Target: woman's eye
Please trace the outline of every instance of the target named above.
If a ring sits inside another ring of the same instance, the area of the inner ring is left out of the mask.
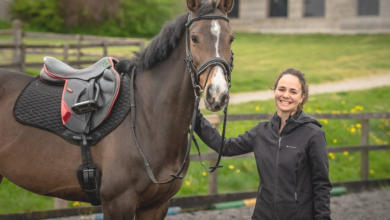
[[[191,39],[193,43],[198,43],[198,38],[195,36],[191,36]]]

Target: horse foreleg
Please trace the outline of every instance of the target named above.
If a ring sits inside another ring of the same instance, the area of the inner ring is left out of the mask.
[[[137,210],[136,215],[136,220],[149,220],[153,219],[154,220],[164,220],[164,218],[165,218],[169,208],[169,200],[158,206],[150,207],[146,208],[148,209],[143,209],[141,208]]]
[[[137,201],[134,196],[127,194],[123,194],[117,198],[109,200],[109,201],[104,200],[104,197],[100,197],[102,198],[102,208],[104,216],[104,220],[133,220],[135,215],[135,213],[137,206]]]

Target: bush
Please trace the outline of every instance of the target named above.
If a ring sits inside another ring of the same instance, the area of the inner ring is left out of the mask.
[[[142,1],[136,0],[121,0],[103,1],[87,0],[83,1],[71,0],[47,1],[48,0],[15,0],[12,6],[12,10],[14,17],[23,21],[27,30],[50,32],[88,34],[111,36],[134,37],[148,37],[157,34],[166,21],[172,19],[174,15],[179,14],[181,3],[176,0],[146,0]]]

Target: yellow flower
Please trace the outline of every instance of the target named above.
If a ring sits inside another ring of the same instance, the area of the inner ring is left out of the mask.
[[[377,126],[381,129],[385,129],[385,126],[383,125],[379,125]]]
[[[350,153],[348,151],[344,151],[343,153],[344,155],[348,155]]]
[[[337,139],[333,139],[333,143],[337,143]]]
[[[341,103],[343,106],[345,103],[344,99]]]
[[[240,169],[237,169],[236,172],[239,173],[241,172]]]
[[[332,114],[340,114],[340,111],[332,111]]]
[[[186,181],[186,185],[189,186],[192,184],[188,181]]]
[[[77,201],[73,203],[73,206],[79,206],[81,204]]]
[[[351,113],[356,113],[358,111],[355,109],[351,109]]]
[[[311,112],[313,110],[310,108],[311,107],[307,108],[307,112]]]
[[[233,165],[229,165],[228,169],[229,168],[230,169],[234,169],[234,166]]]
[[[356,129],[355,128],[351,128],[351,133],[355,133],[356,131]]]
[[[203,172],[202,175],[205,176],[208,174],[205,172]]]
[[[372,175],[374,172],[374,170],[370,169],[369,173],[370,172]]]
[[[361,128],[361,124],[359,123],[357,123],[356,126],[357,128]]]
[[[255,110],[258,111],[260,110],[260,107],[258,106],[256,106]]]
[[[315,113],[319,113],[323,112],[319,109],[314,110],[317,112]]]

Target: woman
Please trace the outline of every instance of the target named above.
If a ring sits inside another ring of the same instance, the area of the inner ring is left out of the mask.
[[[329,178],[329,173],[325,134],[317,120],[304,114],[302,109],[309,96],[305,76],[300,71],[293,69],[288,69],[280,74],[274,85],[274,97],[277,108],[275,113],[269,121],[261,121],[254,127],[236,138],[225,139],[222,156],[231,156],[254,152],[260,179],[257,200],[252,219],[271,220],[314,219],[319,220],[330,219],[330,191],[332,187]],[[220,135],[218,131],[212,128],[209,122],[199,112],[195,129],[199,137],[211,148],[218,152],[220,145]]]

